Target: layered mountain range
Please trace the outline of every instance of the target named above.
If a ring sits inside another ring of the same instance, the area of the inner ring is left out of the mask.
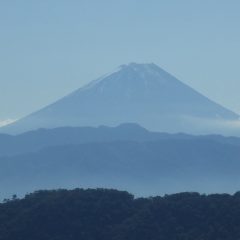
[[[239,115],[212,101],[180,81],[154,64],[133,64],[123,65],[116,71],[96,80],[54,103],[15,122],[0,129],[0,186],[0,199],[15,194],[23,195],[28,192],[40,189],[87,187],[97,187],[123,189],[130,191],[139,196],[145,196],[183,191],[216,192],[235,192],[240,189],[239,180],[240,154],[240,134]],[[218,134],[229,135],[236,137],[222,136]]]
[[[28,192],[41,189],[88,187],[98,187],[124,189],[131,191],[138,196],[145,196],[183,191],[218,192],[234,192],[240,189],[239,179],[240,157],[240,138],[234,137],[224,137],[217,135],[195,136],[183,134],[173,134],[150,132],[136,124],[124,124],[115,128],[105,127],[92,128],[88,127],[75,127],[37,130],[15,136],[5,135],[0,135],[0,190],[0,199],[16,194],[21,196]]]

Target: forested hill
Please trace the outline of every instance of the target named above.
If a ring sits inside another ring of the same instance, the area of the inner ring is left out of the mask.
[[[91,189],[86,190],[80,189],[75,190],[39,191],[28,195],[23,199],[20,200],[15,198],[4,203],[0,204],[0,240],[7,240],[103,240],[235,240],[240,239],[240,192],[233,195],[224,194],[202,195],[195,193],[183,193],[168,195],[161,197],[143,198],[135,199],[131,194],[122,191],[99,189],[95,190]]]

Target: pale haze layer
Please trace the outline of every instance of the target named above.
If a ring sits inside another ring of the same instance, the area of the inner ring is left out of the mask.
[[[186,0],[181,1],[175,0],[170,1],[146,0],[141,1],[133,0],[111,1],[107,0],[69,1],[0,1],[0,27],[1,31],[0,50],[0,124],[5,123],[24,116],[60,98],[101,75],[110,71],[120,65],[134,61],[139,63],[154,62],[184,82],[220,104],[240,114],[240,97],[239,93],[240,83],[239,61],[240,51],[240,31],[239,27],[240,17],[240,2],[236,0],[229,1],[215,0],[194,1]]]

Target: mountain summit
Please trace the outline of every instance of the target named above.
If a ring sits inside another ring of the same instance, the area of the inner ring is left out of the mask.
[[[156,65],[154,64],[145,64],[129,63],[131,64],[121,66],[114,72],[98,79],[75,91],[69,95],[50,105],[20,120],[1,129],[1,132],[12,133],[20,133],[28,130],[40,128],[51,128],[63,126],[97,126],[101,125],[114,126],[118,125],[122,123],[131,122],[137,123],[148,129],[152,130],[170,132],[184,132],[198,134],[213,133],[232,134],[232,124],[239,119],[238,115],[205,97]]]

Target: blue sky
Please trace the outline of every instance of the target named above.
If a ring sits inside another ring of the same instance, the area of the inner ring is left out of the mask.
[[[240,113],[240,73],[239,69],[240,47],[240,1],[236,0],[126,0],[45,0],[38,1],[31,0],[1,0],[0,5],[0,120],[19,118],[48,104],[67,94],[86,83],[110,71],[120,65],[131,62],[154,62],[184,82],[212,99],[233,110]]]

